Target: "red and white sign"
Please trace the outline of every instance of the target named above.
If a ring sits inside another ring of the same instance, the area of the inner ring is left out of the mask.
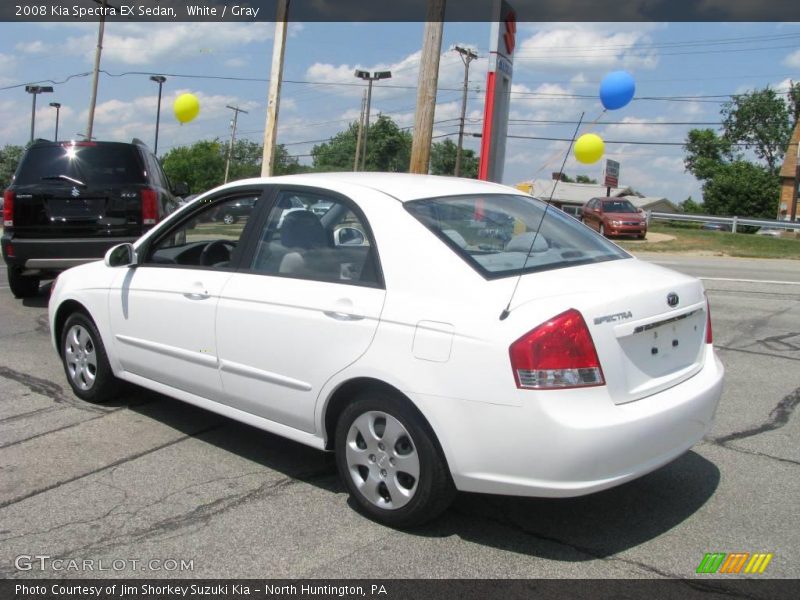
[[[607,187],[618,187],[619,183],[619,177],[620,163],[607,158],[605,170],[604,185]]]

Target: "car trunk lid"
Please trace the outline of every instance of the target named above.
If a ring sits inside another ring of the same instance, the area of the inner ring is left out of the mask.
[[[698,372],[703,367],[707,306],[702,285],[697,279],[635,259],[624,259],[595,264],[569,267],[569,277],[564,269],[526,275],[520,280],[510,314],[519,311],[523,320],[528,310],[544,302],[553,304],[553,316],[568,304],[581,312],[593,338],[608,388],[615,403],[620,404],[641,399],[678,384]],[[529,323],[530,329],[539,323]]]

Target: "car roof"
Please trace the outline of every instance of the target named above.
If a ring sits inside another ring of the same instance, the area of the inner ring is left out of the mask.
[[[336,188],[342,184],[361,187],[380,191],[402,202],[432,197],[477,194],[511,194],[522,195],[520,191],[514,188],[490,182],[461,178],[400,173],[366,172],[335,172],[331,173],[312,173],[265,178],[259,178],[236,181],[234,185],[250,185],[254,183],[314,186]]]

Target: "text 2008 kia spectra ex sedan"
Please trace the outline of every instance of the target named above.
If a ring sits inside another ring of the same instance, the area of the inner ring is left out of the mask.
[[[86,401],[101,402],[113,397],[122,379],[317,448],[335,451],[341,478],[358,506],[371,517],[393,526],[412,526],[445,510],[456,490],[517,495],[561,497],[582,495],[626,482],[669,462],[698,442],[710,427],[721,394],[723,369],[713,350],[708,303],[699,280],[636,259],[560,210],[505,186],[469,180],[395,174],[348,173],[303,175],[239,181],[208,192],[166,219],[136,243],[112,247],[104,261],[74,268],[58,277],[49,306],[53,339],[73,391]],[[245,218],[224,224],[209,217],[242,200],[253,200],[254,210]],[[321,215],[311,209],[322,202],[330,207]]]

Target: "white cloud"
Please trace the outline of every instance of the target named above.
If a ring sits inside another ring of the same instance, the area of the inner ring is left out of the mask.
[[[632,139],[636,140],[644,138],[653,138],[668,139],[672,130],[671,126],[654,124],[652,123],[667,121],[662,117],[655,119],[646,119],[625,116],[618,124],[609,125],[605,127],[604,136],[609,139]]]
[[[33,41],[20,42],[15,45],[15,49],[17,52],[29,54],[43,54],[52,48],[40,40],[35,40]]]
[[[205,23],[137,23],[111,24],[106,28],[103,46],[103,60],[131,65],[143,65],[155,63],[163,59],[185,59],[207,54],[212,55],[231,47],[238,48],[246,44],[262,42],[273,37],[273,27],[271,23]],[[65,45],[67,52],[84,56],[88,62],[93,59],[97,33],[91,32],[81,36],[68,38]]]
[[[515,68],[519,70],[554,71],[609,68],[648,69],[656,68],[658,62],[657,52],[647,46],[650,40],[648,33],[650,26],[640,26],[636,28],[619,28],[610,30],[602,24],[574,23],[563,23],[543,28],[520,42],[514,56]]]
[[[800,48],[784,58],[783,63],[785,65],[792,68],[800,68]]]

